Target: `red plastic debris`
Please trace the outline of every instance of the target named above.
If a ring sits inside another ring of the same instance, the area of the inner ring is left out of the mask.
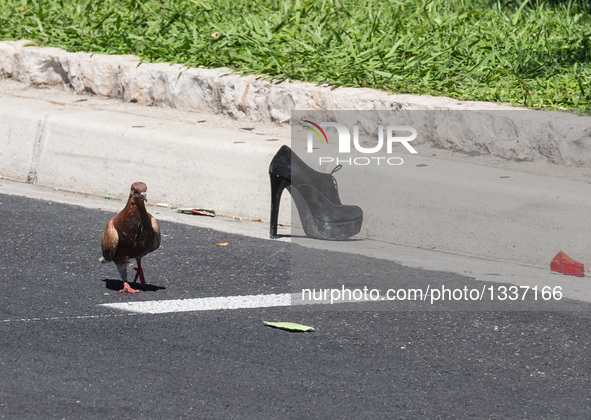
[[[584,277],[584,264],[581,263],[573,259],[566,254],[561,250],[553,259],[550,264],[551,271],[580,277]]]

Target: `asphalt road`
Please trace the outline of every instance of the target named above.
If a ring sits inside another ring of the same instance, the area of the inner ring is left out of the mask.
[[[121,286],[114,264],[99,264],[101,231],[112,213],[14,196],[0,195],[0,344],[0,417],[9,419],[202,418],[520,418],[588,418],[591,407],[589,390],[591,329],[589,313],[522,311],[484,312],[435,312],[417,311],[272,308],[162,314],[133,314],[97,306],[104,303],[290,292],[291,258],[293,244],[252,238],[162,221],[163,246],[142,261],[148,285],[141,293],[132,295],[116,293]],[[389,272],[397,278],[420,281],[434,279],[458,284],[470,280],[455,274],[408,268],[391,262],[354,257],[350,264]],[[263,326],[263,321],[293,321],[316,327],[313,333],[292,333]],[[321,267],[326,257],[316,250],[308,255],[310,266]],[[215,245],[220,242],[229,242],[227,248]],[[353,267],[343,266],[342,276]]]

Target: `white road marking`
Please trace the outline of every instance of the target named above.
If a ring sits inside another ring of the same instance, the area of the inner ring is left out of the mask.
[[[250,309],[272,307],[283,307],[297,305],[331,304],[329,300],[317,301],[302,301],[301,294],[284,293],[284,294],[250,295],[238,296],[167,300],[134,302],[108,303],[97,305],[107,308],[125,311],[127,313],[119,314],[81,315],[25,318],[7,319],[0,319],[0,324],[6,323],[23,322],[54,321],[75,320],[97,319],[129,315],[146,314],[155,314],[198,311],[244,309]],[[339,300],[331,303],[352,303],[350,301]]]
[[[365,300],[347,300],[343,299],[333,300],[329,297],[324,300],[302,300],[302,294],[293,293],[278,294],[253,295],[184,299],[130,302],[112,303],[100,304],[100,306],[136,313],[153,314],[200,311],[242,309],[248,309],[274,307],[281,307],[301,305],[323,305],[346,303],[355,303],[368,302]]]
[[[131,315],[137,315],[133,313],[129,313],[127,314],[113,314],[91,315],[65,316],[45,317],[22,318],[10,319],[4,319],[0,321],[2,323],[28,322],[45,321],[61,321],[74,320],[97,319],[108,318],[112,317],[116,317],[124,315],[130,316]]]
[[[132,312],[139,313],[147,313],[151,314],[181,312],[219,310],[257,308],[291,306],[292,295],[288,293],[282,294],[252,295],[239,296],[219,297],[150,301],[113,303],[101,304],[100,306]]]

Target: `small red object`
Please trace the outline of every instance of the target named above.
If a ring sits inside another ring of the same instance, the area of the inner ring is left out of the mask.
[[[561,250],[553,259],[550,264],[551,271],[580,277],[584,277],[584,264],[581,263],[573,259],[566,254]]]

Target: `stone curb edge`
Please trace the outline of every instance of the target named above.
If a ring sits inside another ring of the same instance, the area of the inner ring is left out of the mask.
[[[450,98],[412,95],[391,95],[385,92],[366,88],[333,88],[301,82],[272,83],[256,76],[240,76],[227,69],[186,68],[180,65],[164,63],[143,63],[137,56],[93,54],[84,52],[70,53],[62,49],[27,46],[31,41],[0,41],[0,78],[10,78],[32,86],[60,86],[80,94],[87,94],[120,99],[145,105],[161,105],[207,113],[222,114],[233,118],[262,122],[288,123],[293,109],[324,110],[439,110],[491,112],[516,112],[519,108],[483,102],[461,102]],[[506,139],[485,139],[465,124],[450,124],[450,136],[431,135],[421,140],[439,147],[471,154],[489,154],[516,161],[533,161],[541,159],[557,164],[581,166],[591,165],[591,118],[576,116],[568,113],[544,111],[529,111],[549,114],[546,123],[531,133],[517,133]],[[485,115],[478,120],[490,119]]]

